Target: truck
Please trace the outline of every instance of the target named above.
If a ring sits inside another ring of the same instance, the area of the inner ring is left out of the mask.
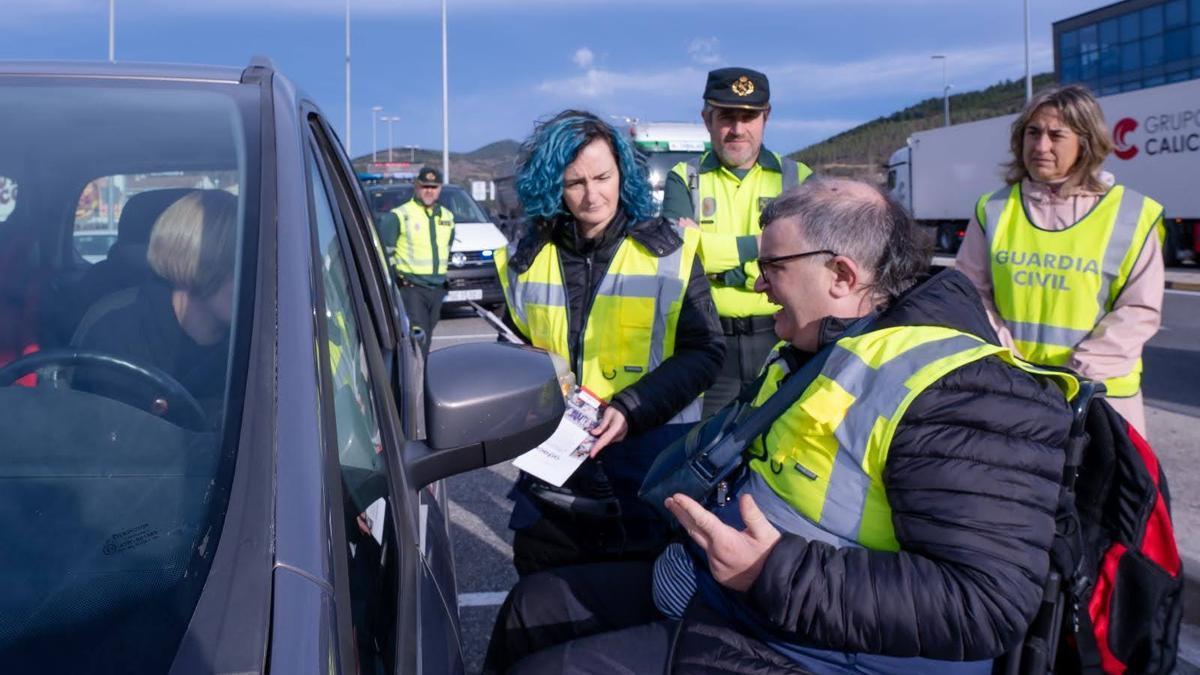
[[[710,135],[705,126],[699,123],[665,122],[646,122],[632,121],[627,129],[635,147],[646,159],[648,177],[656,204],[661,206],[664,196],[665,184],[668,174],[677,163],[687,161],[698,156],[711,147]]]
[[[1163,203],[1167,236],[1163,254],[1168,266],[1200,257],[1200,133],[1200,78],[1097,98],[1113,135],[1115,149],[1103,167],[1120,183]],[[887,186],[893,196],[906,207],[918,223],[929,227],[938,250],[953,254],[959,246],[979,196],[1003,186],[1004,165],[1011,160],[1010,143],[1011,126],[1018,115],[1014,114],[914,133],[888,160]]]

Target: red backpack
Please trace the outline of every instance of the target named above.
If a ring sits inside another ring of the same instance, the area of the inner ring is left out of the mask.
[[[1041,608],[1019,650],[1007,656],[997,669],[1006,673],[1169,673],[1175,665],[1182,610],[1183,574],[1170,513],[1170,497],[1164,472],[1148,442],[1102,398],[1090,396],[1098,386],[1087,382],[1084,393],[1075,400],[1076,422],[1068,455],[1058,519],[1058,530],[1052,552],[1052,569]]]

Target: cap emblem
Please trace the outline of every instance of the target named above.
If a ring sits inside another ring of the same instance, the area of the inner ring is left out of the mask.
[[[731,86],[733,93],[740,97],[748,96],[755,91],[755,87],[752,81],[747,77],[743,75],[733,82]]]

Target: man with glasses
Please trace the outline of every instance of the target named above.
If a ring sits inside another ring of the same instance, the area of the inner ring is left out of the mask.
[[[424,167],[418,172],[413,198],[385,215],[379,231],[398,231],[392,261],[396,273],[402,300],[410,321],[424,331],[422,346],[423,354],[428,354],[433,330],[438,320],[447,289],[446,278],[455,225],[452,212],[438,203],[442,187],[442,175],[436,168]]]
[[[700,258],[711,281],[713,298],[725,337],[725,362],[717,381],[705,394],[703,413],[705,418],[735,398],[744,385],[754,379],[775,342],[771,316],[778,308],[753,289],[758,273],[759,216],[766,204],[784,190],[800,184],[812,173],[809,167],[764,148],[762,139],[771,110],[768,78],[763,73],[746,68],[735,67],[713,70],[708,74],[701,116],[709,132],[712,150],[693,160],[677,164],[667,177],[662,214],[687,226],[698,227],[701,233]]]
[[[690,539],[670,545],[655,562],[579,566],[523,578],[501,608],[485,668],[513,672],[661,672],[669,659],[674,672],[991,673],[992,660],[1017,646],[1042,598],[1065,452],[1072,419],[1067,401],[1079,387],[1074,377],[1025,365],[1000,345],[970,280],[952,269],[921,281],[929,260],[911,219],[896,202],[872,186],[846,180],[814,179],[774,200],[764,211],[757,289],[782,308],[772,318],[780,343],[768,360],[754,404],[761,405],[818,350],[829,347],[828,358],[797,400],[748,446],[742,477],[732,482],[731,499],[710,509],[678,493],[665,502]]]

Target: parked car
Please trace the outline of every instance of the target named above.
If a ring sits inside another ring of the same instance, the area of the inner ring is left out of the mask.
[[[0,63],[0,175],[22,186],[14,208],[0,223],[0,525],[6,541],[0,549],[0,660],[6,672],[169,673],[452,673],[464,670],[444,477],[512,458],[548,438],[562,416],[565,364],[531,348],[491,343],[444,348],[422,361],[371,222],[367,200],[334,133],[318,107],[263,58],[243,69],[123,64]],[[99,178],[115,176],[131,189],[117,221],[119,237],[104,259],[90,265],[75,252],[74,213],[82,191]]]
[[[445,304],[450,307],[470,301],[493,307],[502,305],[504,297],[493,261],[494,250],[507,245],[507,239],[465,189],[448,183],[443,188],[439,202],[451,211],[455,220],[455,238],[452,245],[447,277],[449,286]],[[377,224],[382,215],[410,200],[413,194],[412,183],[380,183],[366,186]],[[386,248],[393,246],[398,233],[380,231],[379,235]]]

